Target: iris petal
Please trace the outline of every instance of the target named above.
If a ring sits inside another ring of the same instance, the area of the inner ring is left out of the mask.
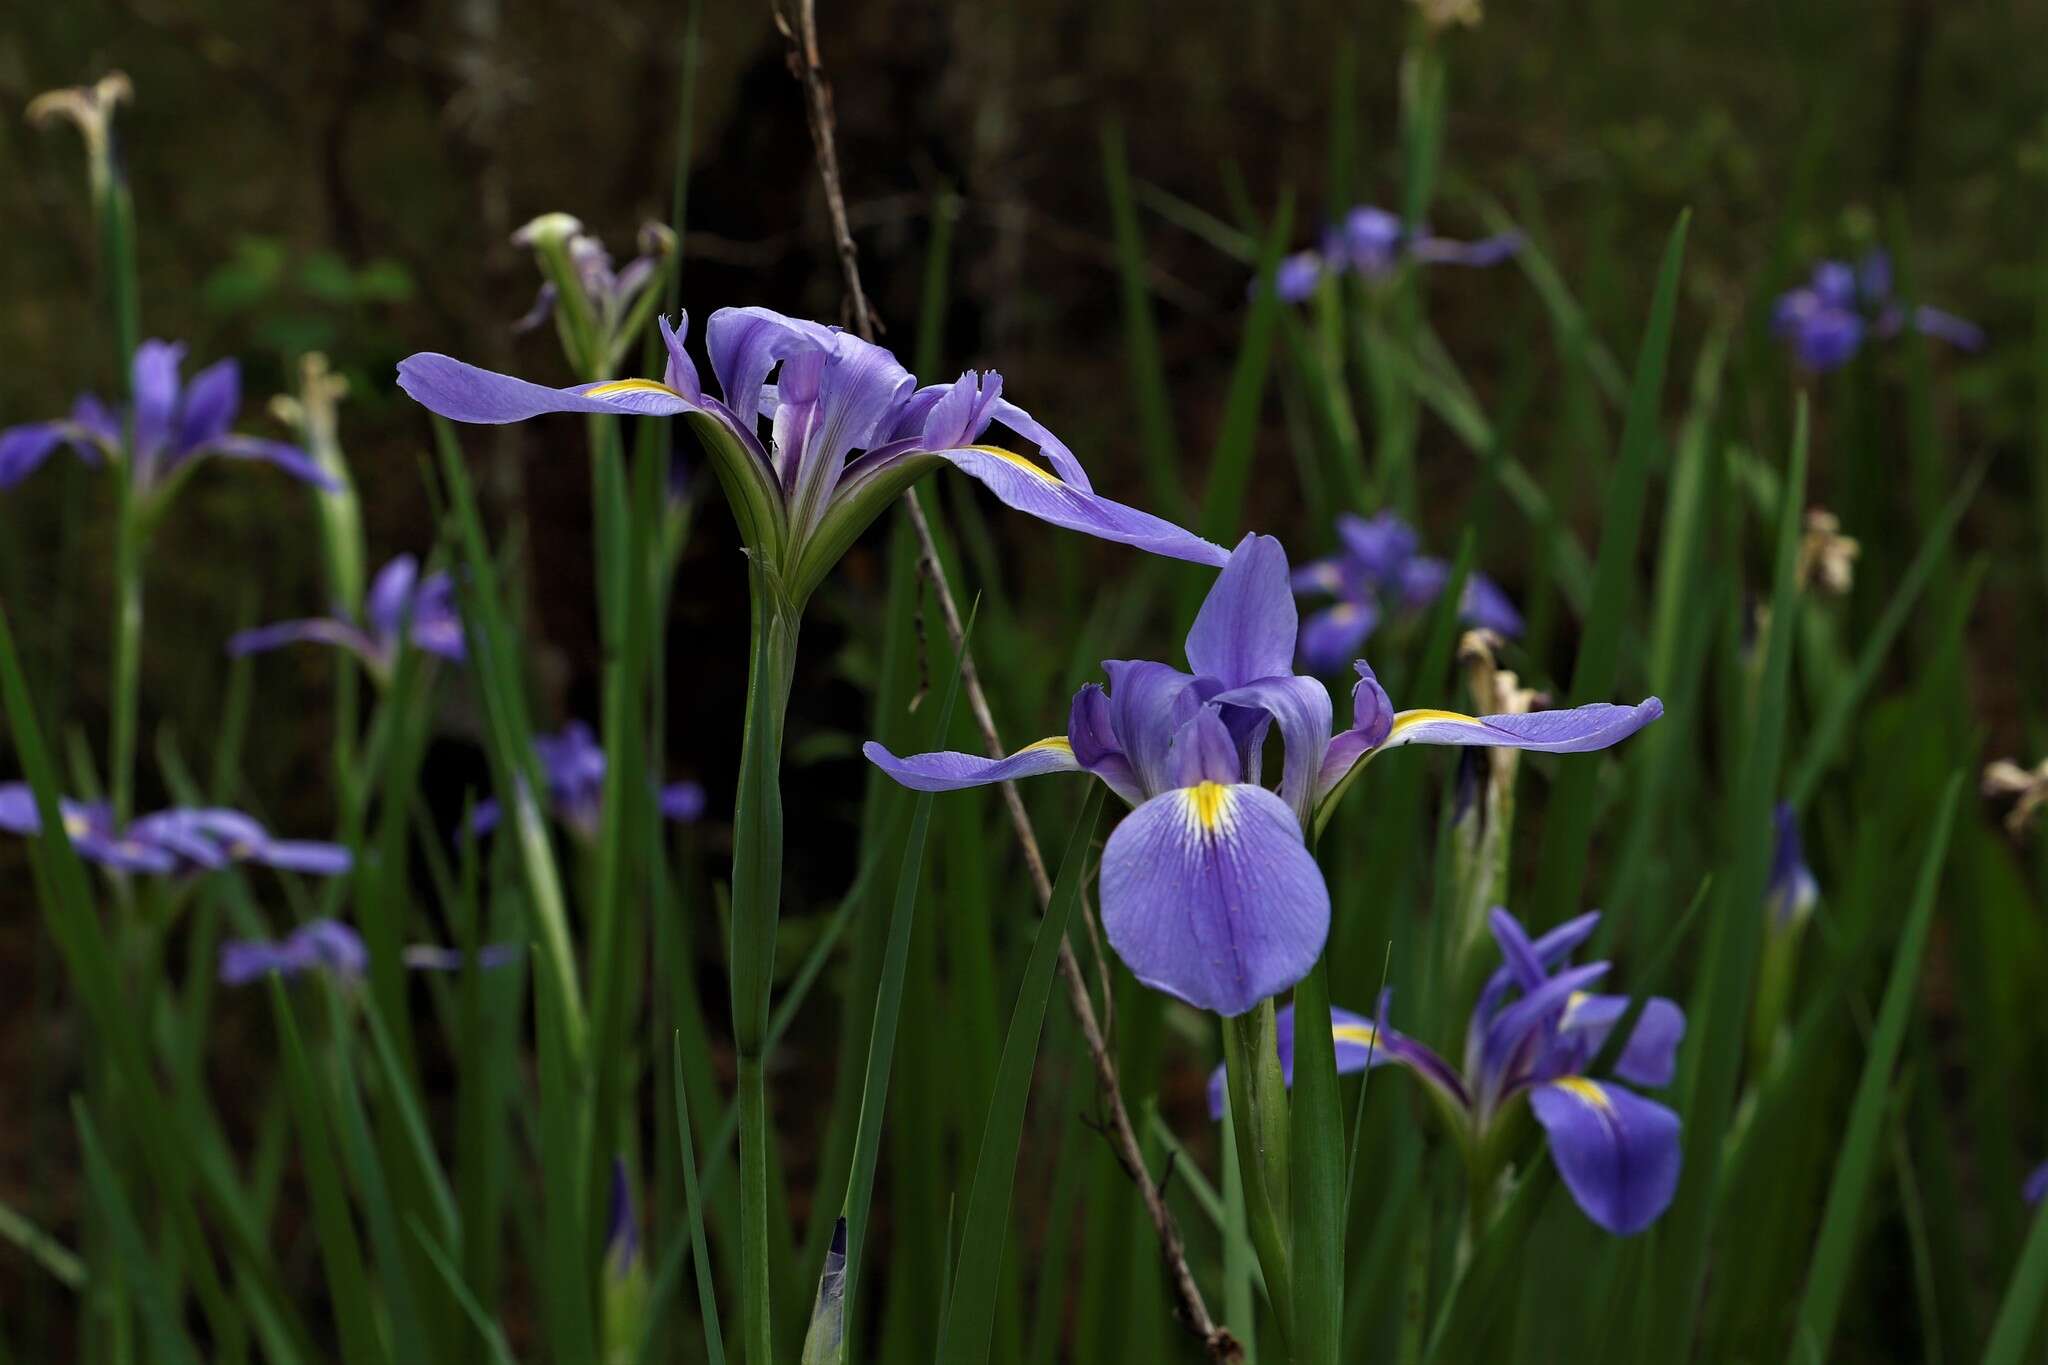
[[[1634,706],[1594,703],[1574,708],[1507,715],[1476,717],[1439,710],[1412,710],[1396,714],[1382,748],[1418,743],[1459,746],[1507,747],[1538,752],[1563,753],[1589,752],[1613,746],[1662,716],[1662,702],[1654,696]]]
[[[1622,1088],[1575,1076],[1537,1087],[1530,1094],[1531,1111],[1546,1131],[1554,1163],[1575,1201],[1593,1222],[1615,1235],[1630,1235],[1646,1228],[1667,1208],[1675,1193],[1681,1168],[1680,1123],[1674,1111]]]
[[[1218,1015],[1238,1015],[1301,980],[1319,957],[1327,937],[1330,903],[1326,886],[1291,810],[1272,793],[1250,784],[1205,784],[1164,793],[1142,804],[1116,828],[1104,849],[1101,871],[1101,918],[1110,943],[1141,982]]]
[[[999,761],[956,751],[943,751],[898,757],[874,740],[863,745],[863,754],[898,783],[915,790],[934,792],[956,790],[1049,773],[1083,771],[1068,740],[1060,735],[1038,741]]]
[[[1223,570],[1210,589],[1186,638],[1186,656],[1195,675],[1217,679],[1226,687],[1239,687],[1258,679],[1292,674],[1298,619],[1284,550],[1276,538],[1248,534],[1230,554]]]
[[[1172,558],[1220,566],[1229,558],[1224,549],[1166,520],[1109,499],[1058,477],[1025,457],[991,446],[969,446],[931,452],[981,483],[1004,504],[1053,525]]]
[[[420,353],[407,357],[398,367],[398,385],[418,403],[451,420],[481,424],[505,424],[552,412],[629,413],[644,415],[673,415],[696,406],[672,389],[643,379],[556,389],[481,368],[439,353]]]

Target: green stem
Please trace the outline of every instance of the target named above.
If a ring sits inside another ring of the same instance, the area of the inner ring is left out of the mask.
[[[118,471],[117,549],[113,638],[113,705],[110,747],[110,782],[116,826],[124,828],[133,811],[133,776],[139,697],[139,673],[143,607],[143,587],[141,573],[141,532],[131,470]]]
[[[1284,1082],[1278,1063],[1274,1004],[1269,998],[1252,1011],[1223,1021],[1227,1081],[1238,1163],[1244,1190],[1247,1222],[1283,1342],[1292,1342],[1292,1278],[1284,1215],[1288,1207],[1288,1114]]]
[[[750,558],[752,641],[743,750],[734,827],[730,972],[740,1122],[741,1200],[741,1308],[748,1365],[771,1365],[772,1355],[768,1221],[768,1127],[764,1068],[782,868],[783,829],[779,768],[785,717],[796,652],[799,616],[771,568]]]

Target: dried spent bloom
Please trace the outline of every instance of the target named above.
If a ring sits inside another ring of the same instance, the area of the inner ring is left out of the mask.
[[[1298,623],[1286,558],[1277,539],[1245,536],[1212,587],[1185,641],[1191,673],[1152,661],[1105,660],[1110,689],[1088,683],[1073,698],[1066,735],[1045,738],[999,761],[951,751],[898,757],[871,740],[862,751],[897,782],[920,791],[945,791],[1051,772],[1089,772],[1134,807],[1103,848],[1100,885],[1103,924],[1111,945],[1142,982],[1202,1009],[1235,1016],[1300,980],[1321,953],[1329,923],[1328,890],[1306,843],[1363,765],[1383,749],[1414,743],[1516,747],[1551,752],[1585,752],[1614,745],[1663,714],[1656,698],[1633,707],[1603,704],[1526,715],[1473,717],[1436,709],[1396,713],[1367,663],[1357,662],[1353,728],[1333,734],[1333,702],[1320,680],[1292,673]],[[1263,786],[1265,740],[1277,729],[1283,760],[1277,790]]]
[[[1982,774],[1980,790],[1984,796],[1992,799],[2017,798],[2005,818],[2005,828],[2016,837],[2029,828],[2039,808],[2048,801],[2048,758],[2029,770],[2008,759],[2000,759],[1988,764]]]
[[[58,88],[36,95],[25,108],[29,123],[43,129],[60,120],[74,124],[84,139],[96,195],[108,185],[115,168],[114,113],[120,105],[133,102],[134,87],[125,73],[113,69],[92,85]]]
[[[165,493],[202,459],[209,456],[266,462],[304,482],[331,491],[339,485],[301,449],[288,443],[231,432],[240,404],[239,367],[233,359],[218,360],[183,383],[180,374],[185,348],[182,344],[149,339],[138,346],[131,366],[132,405],[124,414],[89,394],[79,396],[69,417],[0,429],[0,489],[14,486],[33,472],[60,446],[67,446],[91,466],[106,460],[125,467],[138,496]]]
[[[1312,615],[1300,631],[1300,663],[1312,673],[1336,672],[1353,658],[1387,613],[1410,616],[1428,607],[1442,594],[1452,571],[1448,562],[1420,554],[1419,534],[1394,512],[1383,511],[1369,519],[1345,512],[1336,519],[1340,553],[1305,565],[1293,572],[1292,585],[1298,595],[1329,595],[1335,602]],[[1460,618],[1468,625],[1488,629],[1503,637],[1516,638],[1523,631],[1523,619],[1503,590],[1480,573],[1470,572],[1460,598]]]
[[[1436,1052],[1386,1026],[1388,996],[1382,996],[1377,1023],[1342,1008],[1331,1010],[1339,1074],[1390,1064],[1406,1066],[1424,1085],[1461,1146],[1483,1161],[1497,1133],[1523,1099],[1546,1136],[1553,1160],[1574,1200],[1591,1220],[1610,1233],[1627,1236],[1649,1227],[1671,1202],[1681,1170],[1677,1113],[1622,1086],[1585,1075],[1628,1008],[1629,996],[1589,993],[1609,964],[1562,965],[1598,924],[1598,913],[1581,916],[1532,941],[1507,911],[1495,908],[1489,920],[1504,961],[1483,988],[1468,1025],[1462,1069],[1455,1069]],[[1615,1075],[1637,1087],[1669,1085],[1686,1025],[1682,1009],[1666,998],[1650,998],[1614,1064]],[[1294,1018],[1291,1005],[1277,1014],[1279,1056],[1285,1078],[1292,1083]],[[1222,1117],[1224,1078],[1219,1068],[1209,1086],[1211,1115]]]
[[[1909,316],[1892,297],[1892,272],[1888,254],[1872,250],[1854,267],[1840,260],[1824,260],[1815,266],[1807,284],[1782,294],[1773,305],[1772,328],[1805,368],[1821,373],[1847,363],[1868,339],[1888,339],[1899,334],[1910,323],[1913,329],[1967,351],[1979,350],[1985,342],[1982,329],[1953,314],[1926,306],[1916,307]]]
[[[1841,523],[1834,514],[1821,507],[1811,507],[1805,513],[1804,528],[1795,566],[1796,583],[1802,589],[1815,582],[1830,595],[1845,596],[1853,586],[1854,566],[1860,552],[1860,543],[1854,538],[1841,534]]]
[[[703,441],[751,553],[777,577],[786,600],[799,606],[862,530],[911,483],[943,462],[968,473],[1007,505],[1051,524],[1176,558],[1221,565],[1228,553],[1176,525],[1097,495],[1073,453],[1027,412],[1004,399],[999,374],[967,372],[952,384],[920,386],[890,352],[841,330],[754,307],[714,312],[707,329],[707,351],[723,397],[708,395],[683,344],[683,329],[659,319],[669,358],[664,380],[632,379],[551,389],[428,352],[411,356],[399,366],[399,384],[416,402],[451,420],[487,424],[520,421],[551,411],[686,417]],[[995,422],[1035,445],[1048,465],[983,440]]]
[[[360,936],[351,926],[331,918],[321,918],[306,922],[281,940],[257,938],[230,940],[220,945],[217,978],[225,985],[244,985],[275,972],[286,979],[320,970],[344,981],[360,980],[368,971],[369,953]],[[408,970],[455,972],[463,969],[468,957],[458,949],[420,944],[403,948],[401,961]],[[482,947],[475,956],[478,968],[488,971],[506,965],[518,957],[518,944],[502,943]]]
[[[238,656],[303,642],[321,643],[350,650],[380,680],[388,679],[397,661],[401,640],[409,638],[413,648],[460,664],[466,660],[465,637],[450,575],[439,572],[420,579],[417,562],[412,555],[398,555],[380,570],[367,593],[362,624],[334,617],[285,621],[238,632],[228,641],[228,653]]]
[[[533,743],[553,815],[585,841],[595,840],[599,833],[607,758],[587,723],[571,720],[558,735],[535,735]],[[702,786],[691,780],[666,785],[656,793],[657,807],[664,818],[677,823],[691,824],[702,817],[706,801]],[[489,799],[478,803],[471,814],[470,832],[481,835],[495,829],[502,818],[499,802]]]
[[[79,856],[113,870],[175,876],[219,869],[231,862],[251,862],[310,875],[331,876],[345,874],[353,864],[348,848],[333,843],[273,839],[259,822],[241,812],[216,808],[172,809],[138,817],[124,829],[116,827],[110,805],[64,798],[58,802],[64,828]],[[26,837],[41,833],[41,821],[33,792],[25,782],[0,783],[0,828]]]

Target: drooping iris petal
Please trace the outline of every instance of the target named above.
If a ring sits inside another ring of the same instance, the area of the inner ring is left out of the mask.
[[[451,420],[481,424],[505,424],[552,412],[621,413],[644,415],[674,415],[697,406],[669,387],[650,380],[625,380],[555,389],[481,368],[438,353],[418,353],[399,362],[398,386],[425,408]]]
[[[1332,700],[1321,682],[1308,676],[1266,677],[1216,695],[1211,702],[1260,710],[1271,716],[1280,733],[1283,745],[1283,762],[1279,794],[1306,827],[1310,819],[1319,776],[1330,741],[1333,718]]]
[[[220,437],[193,452],[270,464],[300,481],[329,492],[340,492],[340,482],[299,448],[286,442],[231,433]]]
[[[1277,538],[1248,534],[1229,555],[1227,563],[1207,594],[1186,639],[1186,656],[1195,675],[1216,679],[1226,687],[1238,687],[1259,679],[1292,674],[1298,619],[1284,551]]]
[[[1411,710],[1394,715],[1387,737],[1379,747],[1389,748],[1407,744],[1468,745],[1514,748],[1547,753],[1582,753],[1607,748],[1629,737],[1664,714],[1661,701],[1653,697],[1633,706],[1597,702],[1574,708],[1480,717],[1439,710]]]
[[[1164,519],[1117,502],[1059,478],[1023,456],[996,447],[970,446],[930,452],[978,481],[1007,506],[1050,524],[1167,557],[1218,566],[1228,561],[1227,551]]]
[[[1654,1088],[1668,1085],[1674,1075],[1676,1050],[1684,1038],[1686,1023],[1684,1012],[1674,1001],[1661,997],[1647,999],[1637,1023],[1615,1063],[1614,1073],[1633,1084]],[[1570,998],[1558,1025],[1561,1037],[1574,1041],[1581,1066],[1591,1063],[1631,1003],[1629,996],[1584,994]]]
[[[316,618],[281,622],[240,631],[230,637],[226,650],[235,656],[268,651],[296,643],[320,643],[348,649],[370,662],[376,662],[376,645],[359,630],[343,622]]]
[[[897,782],[915,790],[935,792],[956,790],[1049,773],[1083,771],[1066,736],[1054,736],[1039,740],[1004,759],[990,759],[956,751],[944,751],[898,757],[876,741],[864,743],[862,753]]]
[[[1105,846],[1100,873],[1103,926],[1113,947],[1142,983],[1220,1015],[1238,1015],[1303,978],[1322,951],[1329,924],[1329,894],[1293,813],[1279,798],[1257,785],[1208,782],[1154,796],[1120,823]]]
[[[1555,1165],[1574,1200],[1592,1221],[1609,1232],[1626,1236],[1647,1228],[1668,1206],[1676,1191],[1681,1165],[1678,1116],[1670,1109],[1619,1087],[1574,1076],[1537,1086],[1529,1095],[1531,1111],[1545,1130]]]
[[[11,488],[32,474],[67,437],[65,424],[58,422],[39,422],[16,426],[0,432],[0,489]]]

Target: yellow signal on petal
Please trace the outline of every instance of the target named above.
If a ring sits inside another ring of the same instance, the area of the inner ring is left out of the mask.
[[[582,397],[599,399],[633,393],[657,393],[681,399],[683,395],[667,385],[655,380],[640,378],[629,378],[600,384],[583,392]]]
[[[1476,718],[1466,714],[1434,709],[1418,709],[1401,712],[1394,717],[1389,738],[1417,724],[1428,722],[1447,721],[1466,724],[1476,724]]]
[[[1601,1086],[1582,1077],[1569,1076],[1553,1083],[1596,1111],[1604,1114],[1613,1113],[1613,1103]]]
[[[1071,753],[1071,744],[1068,738],[1064,736],[1051,736],[1039,740],[1025,746],[1017,752],[1021,753],[1042,750],[1061,750]]]
[[[1192,824],[1199,833],[1207,835],[1229,826],[1234,798],[1229,788],[1222,784],[1210,781],[1204,781],[1186,790],[1184,797]]]
[[[1380,1045],[1375,1026],[1368,1024],[1337,1024],[1332,1027],[1334,1042],[1352,1044],[1375,1049]]]
[[[985,445],[973,445],[964,448],[996,457],[1008,462],[1048,483],[1058,485],[1062,482],[1058,477],[1041,466],[1021,455],[1002,448]]]

